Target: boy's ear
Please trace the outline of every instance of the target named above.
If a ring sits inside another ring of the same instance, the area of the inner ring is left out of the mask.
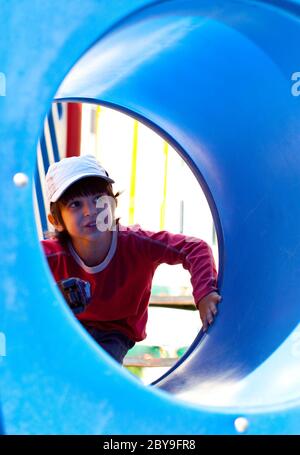
[[[54,227],[57,231],[61,232],[65,229],[64,228],[61,224],[57,222],[51,213],[48,214],[48,219],[49,221]]]

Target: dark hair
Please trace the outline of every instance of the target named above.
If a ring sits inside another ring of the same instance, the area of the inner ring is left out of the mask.
[[[64,224],[61,213],[61,207],[67,205],[70,200],[77,197],[93,195],[99,193],[104,193],[111,197],[113,197],[117,207],[117,199],[120,194],[119,192],[113,194],[112,184],[101,178],[96,176],[89,177],[85,177],[77,181],[69,187],[67,189],[56,202],[50,202],[50,211],[55,220],[65,228]],[[70,237],[66,229],[61,232],[56,230],[54,232],[48,231],[44,232],[45,238],[52,238],[56,239],[63,243],[67,242],[70,238]],[[119,222],[119,218],[114,221],[117,225]]]

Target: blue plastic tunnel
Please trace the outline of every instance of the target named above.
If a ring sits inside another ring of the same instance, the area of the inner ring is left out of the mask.
[[[4,218],[3,222],[1,275],[2,299],[0,304],[3,323],[0,329],[6,337],[6,355],[0,358],[0,391],[4,430],[8,433],[146,433],[233,434],[237,432],[234,422],[239,415],[247,418],[249,434],[298,433],[300,389],[300,304],[299,278],[300,268],[299,230],[300,146],[299,120],[300,116],[300,53],[300,1],[192,1],[186,0],[118,2],[118,7],[90,0],[83,5],[75,1],[77,9],[57,2],[31,7],[31,26],[26,19],[26,3],[11,2],[0,24],[10,37],[9,50],[2,45],[0,67],[7,78],[7,93],[0,101],[5,127],[2,141],[1,194]],[[206,194],[213,214],[218,236],[220,260],[219,286],[223,298],[217,320],[206,335],[201,332],[181,361],[152,387],[146,389],[116,365],[88,336],[65,307],[53,285],[35,234],[30,180],[34,169],[35,149],[43,118],[54,96],[59,100],[77,100],[107,104],[138,118],[166,137],[188,163]],[[13,177],[19,171],[29,176],[29,184],[16,185]],[[20,43],[14,33],[17,25],[21,38]]]

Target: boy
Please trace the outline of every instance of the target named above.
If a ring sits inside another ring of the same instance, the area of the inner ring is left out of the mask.
[[[48,218],[55,229],[54,238],[42,241],[47,260],[57,283],[73,276],[90,284],[91,294],[90,302],[84,311],[76,315],[78,319],[101,346],[121,364],[128,350],[134,346],[135,342],[143,340],[146,336],[147,311],[153,276],[156,268],[160,263],[181,264],[190,271],[194,297],[205,331],[212,322],[217,312],[217,305],[221,299],[217,292],[217,274],[210,248],[204,241],[164,231],[156,233],[142,230],[139,226],[124,227],[115,219],[114,212],[118,195],[113,193],[112,186],[113,181],[94,157],[90,155],[66,158],[50,166],[46,176],[46,181],[50,210]]]

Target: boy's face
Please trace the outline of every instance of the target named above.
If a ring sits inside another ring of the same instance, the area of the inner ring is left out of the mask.
[[[102,232],[107,231],[110,227],[109,223],[103,222],[108,219],[112,219],[112,210],[109,200],[112,199],[102,193],[92,195],[84,196],[78,196],[71,199],[64,205],[61,208],[61,216],[64,223],[64,226],[58,223],[53,224],[58,231],[63,231],[65,226],[65,228],[72,239],[98,240],[101,236]]]

